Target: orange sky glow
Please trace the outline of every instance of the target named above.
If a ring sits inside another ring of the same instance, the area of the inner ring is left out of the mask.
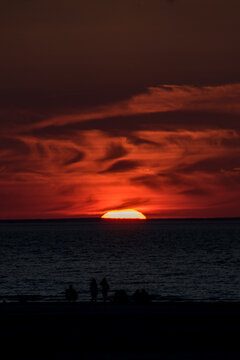
[[[100,217],[110,210],[137,209],[150,218],[240,217],[240,51],[239,42],[240,24],[239,20],[240,2],[236,0],[124,0],[120,1],[104,0],[81,1],[77,0],[26,1],[13,0],[3,2],[0,14],[0,36],[1,44],[0,77],[0,219],[15,219]]]
[[[9,129],[9,134],[2,137],[2,141],[11,145],[1,148],[1,209],[0,218],[12,218],[99,217],[107,211],[128,208],[137,208],[149,217],[185,217],[238,216],[240,201],[240,161],[240,137],[236,124],[239,118],[239,104],[236,98],[240,84],[223,87],[197,88],[173,86],[171,91],[162,88],[148,91],[123,103],[110,104],[103,109],[95,108],[80,113],[61,116],[59,123],[56,117],[41,120],[30,127],[21,124],[13,129]]]

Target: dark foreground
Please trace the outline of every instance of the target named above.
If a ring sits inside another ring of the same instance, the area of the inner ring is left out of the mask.
[[[8,350],[3,359],[46,360],[80,359],[91,360],[138,360],[165,359],[169,360],[190,359],[196,360],[213,359],[240,359],[240,303],[154,303],[147,305],[119,304],[59,303],[7,303],[0,305],[1,352]]]

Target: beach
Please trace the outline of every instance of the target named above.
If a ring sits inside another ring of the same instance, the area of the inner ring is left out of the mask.
[[[127,359],[131,360],[162,359],[239,359],[240,351],[239,337],[240,327],[240,303],[221,302],[215,303],[174,302],[142,304],[131,303],[127,304],[75,302],[67,302],[49,303],[33,302],[19,303],[0,303],[0,314],[2,351],[7,350],[7,358],[32,360],[49,359],[79,359],[94,360]]]

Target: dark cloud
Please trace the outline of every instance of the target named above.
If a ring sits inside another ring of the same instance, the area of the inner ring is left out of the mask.
[[[121,117],[119,116],[100,119],[77,122],[58,126],[52,125],[40,128],[32,129],[28,131],[24,130],[24,134],[28,135],[30,134],[40,138],[49,138],[60,137],[64,138],[75,135],[77,131],[95,129],[103,131],[112,136],[118,137],[123,136],[127,137],[130,142],[138,145],[142,144],[157,145],[154,141],[144,139],[135,135],[136,130],[155,130],[174,131],[178,129],[187,129],[192,131],[196,131],[206,129],[227,129],[232,128],[240,131],[240,116],[230,114],[209,112],[197,111],[171,111],[169,112],[165,112],[150,114],[145,114]]]
[[[131,135],[127,136],[127,141],[132,144],[137,145],[145,145],[158,146],[156,147],[160,146],[160,144],[156,142],[146,139],[144,139],[140,137],[133,134],[134,135]]]
[[[36,145],[37,150],[40,156],[43,157],[47,155],[46,152],[46,150],[42,144],[38,142]]]
[[[75,205],[74,201],[65,201],[65,202],[58,206],[53,207],[49,206],[49,209],[48,207],[47,212],[51,213],[51,212],[55,213],[59,211],[70,209]]]
[[[111,206],[111,210],[119,210],[123,209],[132,208],[136,209],[139,206],[143,206],[144,204],[148,204],[150,199],[148,199],[139,197],[137,198],[133,198],[125,199],[121,202],[120,202],[115,206]],[[105,210],[105,208],[101,210],[103,211],[107,211],[108,209],[106,208]]]
[[[70,151],[76,154],[73,154],[67,161],[66,159],[63,163],[63,165],[71,165],[79,162],[83,160],[85,156],[85,153],[81,151],[79,151],[75,149]]]
[[[21,154],[24,155],[28,154],[30,152],[29,148],[25,143],[25,142],[19,139],[7,137],[2,136],[4,137],[0,137],[0,152],[2,151],[6,152],[7,149],[8,153],[8,156],[10,156],[14,154],[19,155]],[[3,157],[2,155],[1,158]]]
[[[140,162],[139,161],[129,160],[120,160],[114,163],[106,169],[100,172],[101,173],[110,173],[121,172],[125,172],[133,170],[140,166]]]
[[[199,161],[194,162],[194,163],[189,165],[185,165],[183,164],[179,166],[179,173],[181,172],[183,174],[187,174],[195,172],[214,173],[219,173],[223,171],[231,171],[235,169],[233,168],[237,168],[240,167],[240,149],[237,149],[235,153],[230,153],[225,155],[217,156],[213,154],[210,154],[211,158],[209,158]]]
[[[25,105],[21,110],[21,105],[23,105],[21,101],[21,95],[17,96],[19,104],[12,103],[12,96],[10,92],[9,97],[5,94],[9,92],[7,91],[3,94],[0,88],[0,127],[3,132],[11,133],[14,129],[16,132],[21,125],[33,125],[34,123],[38,123],[48,117],[54,114],[50,109],[44,110],[42,109],[38,112],[34,112],[29,109],[29,104],[27,100]],[[7,100],[3,97],[7,97],[9,99],[9,103],[6,104]],[[28,96],[25,97],[28,98]]]
[[[162,183],[163,183],[160,176],[156,175],[144,175],[140,176],[134,177],[130,179],[130,182],[135,185],[142,185],[147,187],[148,188],[156,190],[160,190],[162,187]]]
[[[59,194],[64,196],[69,195],[74,195],[76,190],[77,186],[73,184],[69,185],[63,185],[59,187],[58,192]],[[78,184],[78,188],[79,190],[79,186]]]
[[[111,160],[123,157],[128,154],[128,150],[125,148],[124,148],[122,144],[118,143],[112,143],[107,147],[105,155],[103,158],[100,159],[103,161]]]
[[[199,186],[195,187],[192,187],[186,190],[181,191],[181,194],[188,196],[192,196],[197,197],[207,196],[212,194],[213,190],[208,189],[206,188],[202,188]]]
[[[171,186],[175,188],[179,188],[180,192],[193,187],[193,181],[195,182],[199,182],[200,178],[198,179],[194,178],[194,179],[190,176],[183,171],[177,171],[176,169],[172,169],[165,172],[160,173],[159,176],[161,176],[161,180],[164,185],[167,186]]]
[[[224,146],[234,149],[234,148],[239,149],[240,147],[240,134],[239,132],[239,137],[235,137],[230,139],[222,139],[221,144]]]
[[[144,175],[136,177],[131,178],[131,183],[138,185],[144,186],[152,190],[159,191],[164,191],[164,188],[169,187],[167,186],[178,187],[180,189],[184,188],[183,192],[186,189],[190,189],[193,187],[192,180],[184,175],[184,173],[177,172],[173,171],[168,171],[162,172],[158,174],[152,175]]]
[[[30,149],[23,141],[16,139],[12,138],[2,137],[0,140],[0,178],[8,178],[9,174],[16,174],[25,171],[25,172],[30,171],[34,167],[34,164],[29,164],[27,160],[30,154]],[[25,159],[25,161],[22,160]]]

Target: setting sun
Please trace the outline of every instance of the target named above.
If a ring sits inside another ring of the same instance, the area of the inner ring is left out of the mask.
[[[127,209],[123,210],[115,210],[106,212],[101,218],[108,219],[139,219],[141,220],[146,219],[146,216],[140,212],[136,210],[132,209]]]

